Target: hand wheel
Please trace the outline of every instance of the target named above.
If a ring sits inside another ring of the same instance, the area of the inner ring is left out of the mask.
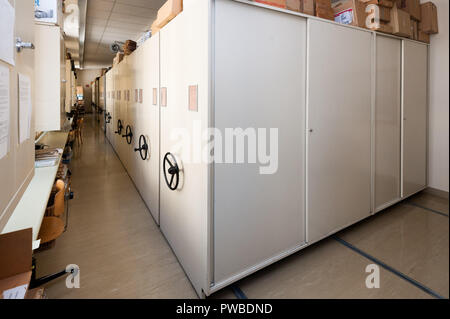
[[[121,120],[119,119],[117,123],[117,131],[115,131],[115,134],[117,134],[121,135],[123,127]]]
[[[135,148],[134,151],[140,153],[141,159],[145,161],[147,159],[148,155],[148,145],[146,141],[146,139],[144,135],[141,135],[139,139],[139,148]]]
[[[171,153],[167,153],[164,158],[163,163],[163,168],[165,180],[168,187],[173,191],[174,191],[178,188],[179,182],[179,175],[180,171],[179,167],[175,158]],[[170,182],[168,176],[168,175],[170,175]]]
[[[124,137],[125,137],[127,142],[127,144],[131,144],[132,142],[133,135],[132,130],[130,125],[127,125],[126,130],[126,134],[121,136]]]

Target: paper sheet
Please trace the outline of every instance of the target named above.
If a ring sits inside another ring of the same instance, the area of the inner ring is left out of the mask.
[[[32,110],[31,91],[31,81],[29,77],[25,75],[19,73],[19,143],[23,143],[26,140],[30,138],[31,128],[31,114]]]
[[[15,65],[14,56],[14,36],[15,14],[15,10],[11,5],[8,0],[0,0],[0,59],[12,65]]]
[[[10,73],[8,67],[0,64],[0,160],[9,152],[9,142],[10,124],[9,126],[10,118],[10,100],[9,79]]]
[[[3,298],[6,299],[24,299],[27,291],[28,285],[29,284],[25,284],[20,286],[3,291]]]

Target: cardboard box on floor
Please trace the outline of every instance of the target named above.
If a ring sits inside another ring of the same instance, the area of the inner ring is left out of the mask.
[[[428,34],[435,34],[439,32],[438,25],[437,8],[435,4],[431,2],[426,2],[428,3],[421,4],[420,9],[421,7],[421,20],[419,24],[419,29],[424,32]]]
[[[32,228],[0,235],[0,299],[4,299],[4,292],[25,285],[28,287],[31,278],[32,256]]]

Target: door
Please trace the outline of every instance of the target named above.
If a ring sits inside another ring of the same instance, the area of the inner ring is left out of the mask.
[[[138,87],[143,91],[143,100],[140,104],[142,116],[139,116],[140,130],[136,136],[135,144],[139,149],[139,141],[140,135],[143,135],[142,141],[146,141],[148,149],[146,159],[145,156],[145,151],[136,154],[136,157],[140,163],[143,180],[143,188],[141,192],[143,198],[157,224],[159,224],[159,190],[160,176],[159,172],[160,158],[160,154],[159,150],[160,144],[159,140],[160,136],[159,132],[160,128],[159,85],[159,32],[144,43],[142,47],[143,52],[142,67],[142,78],[141,83]],[[145,158],[144,160],[141,155]]]
[[[428,62],[428,49],[427,45],[405,40],[403,42],[403,188],[402,197],[405,198],[425,188],[427,183],[427,92]]]
[[[307,201],[308,241],[313,242],[322,238],[370,215],[371,207],[371,98],[372,34],[369,32],[309,19],[309,83],[308,124]]]
[[[34,122],[34,114],[33,109],[29,115],[28,105],[23,105],[25,113],[22,113],[28,118],[31,126],[28,134],[25,135],[26,139],[22,142],[19,142],[19,118],[20,114],[19,105],[19,75],[28,77],[31,83],[31,103],[34,107],[34,50],[28,49],[24,49],[20,52],[14,51],[15,66],[9,64],[0,59],[0,65],[7,78],[9,72],[9,93],[7,93],[9,98],[9,122],[7,131],[9,131],[9,138],[5,136],[6,144],[6,154],[0,160],[0,174],[1,178],[0,195],[0,230],[3,229],[15,207],[20,199],[34,174],[34,139],[35,135]],[[11,41],[15,43],[16,37],[20,37],[24,42],[34,42],[34,5],[33,1],[18,1],[6,0],[7,4],[12,6],[15,13],[15,21],[13,38],[12,39],[3,34],[0,40],[0,44],[3,45],[2,41]]]
[[[258,155],[255,161],[226,163],[215,162],[214,169],[214,282],[220,285],[236,275],[242,275],[260,265],[277,258],[287,251],[300,247],[305,241],[305,202],[304,198],[306,67],[306,19],[232,1],[216,1],[215,16],[215,127],[223,134],[223,144],[227,143],[225,130],[238,128],[255,133],[252,143],[249,134],[244,151],[250,159],[250,152],[269,154],[270,161],[263,161]],[[215,144],[215,152],[226,157],[228,149]],[[236,134],[234,148],[237,157],[239,138]],[[258,146],[250,144],[257,141]],[[230,25],[229,20],[235,21]]]
[[[208,215],[209,195],[208,186],[208,165],[196,158],[199,154],[192,151],[194,145],[201,145],[201,134],[208,128],[209,113],[208,109],[209,103],[209,1],[184,1],[183,11],[160,31],[161,109],[161,147],[160,160],[161,164],[160,203],[160,227],[198,294],[202,296],[202,289],[209,288],[207,281],[207,259]],[[169,163],[167,163],[164,171],[163,160],[167,154]],[[164,182],[167,175],[172,189]],[[194,102],[191,106],[196,105],[195,109],[189,109],[190,101]],[[190,96],[191,89],[197,91]],[[175,160],[179,166],[176,170]],[[173,166],[169,172],[169,165]]]
[[[395,201],[400,199],[401,143],[401,44],[401,40],[388,37],[381,36],[377,34],[376,39],[376,96],[375,119],[375,211],[379,211]]]

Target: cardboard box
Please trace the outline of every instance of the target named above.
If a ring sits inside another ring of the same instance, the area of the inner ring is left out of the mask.
[[[421,13],[420,0],[406,0],[405,3],[405,11],[407,11],[410,15],[412,19],[419,21],[421,20]]]
[[[391,19],[390,24],[393,30],[393,34],[400,36],[409,38],[411,35],[411,19],[409,14],[405,11],[398,8],[396,4],[395,3],[391,11]]]
[[[359,1],[368,4],[368,3],[375,4],[376,4],[380,6],[388,8],[392,8],[394,4],[395,3],[391,0],[361,0]]]
[[[162,28],[180,13],[182,12],[183,6],[183,1],[181,0],[167,0],[163,6],[158,10],[157,17],[153,24],[152,25],[152,30],[153,32],[153,27],[161,29]]]
[[[331,1],[329,0],[316,0],[316,7],[315,5],[316,12],[316,16],[322,18],[330,20],[334,20],[334,12],[332,8],[331,7]]]
[[[438,25],[437,8],[435,4],[431,2],[428,2],[421,5],[421,20],[419,25],[419,29],[424,32],[428,34],[434,34],[438,33]]]
[[[0,299],[5,298],[5,291],[26,285],[25,293],[27,292],[29,283],[30,283],[32,271],[31,272],[32,262],[32,228],[0,235]]]
[[[252,1],[273,6],[281,8],[286,8],[286,0],[254,0]]]
[[[429,44],[430,42],[430,35],[420,30],[418,32],[418,41],[424,42]]]
[[[332,8],[334,13],[334,20],[339,23],[357,26],[364,28],[367,26],[365,24],[366,20],[365,3],[361,2],[358,0],[341,0],[334,3]]]
[[[310,15],[315,16],[315,9],[316,7],[315,0],[303,0],[303,13]]]
[[[286,7],[289,11],[290,10],[298,12],[303,12],[303,0],[286,0]]]
[[[388,23],[379,22],[381,23],[377,26],[370,27],[369,29],[376,31],[383,32],[383,33],[392,34],[393,32],[392,26]]]
[[[391,9],[387,7],[378,5],[377,2],[377,0],[373,0],[365,2],[366,6],[366,7],[373,4],[378,6],[379,17],[380,21],[385,22],[390,22],[391,13],[390,12]]]
[[[411,19],[411,36],[410,38],[414,40],[418,40],[418,21]]]

